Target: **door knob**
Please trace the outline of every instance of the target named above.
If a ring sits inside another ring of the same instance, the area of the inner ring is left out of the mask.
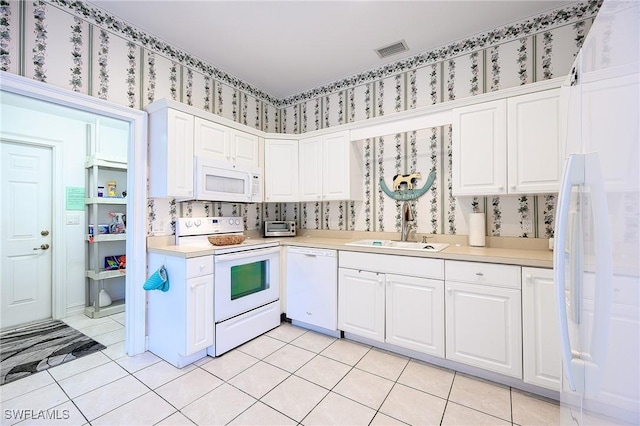
[[[33,249],[34,250],[46,250],[50,248],[50,245],[48,244],[42,244],[41,246]]]
[[[41,232],[41,236],[47,236],[49,235],[49,231],[48,230],[44,230],[42,231]]]

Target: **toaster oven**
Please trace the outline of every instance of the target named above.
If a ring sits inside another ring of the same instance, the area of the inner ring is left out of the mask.
[[[264,229],[264,237],[283,237],[290,236],[292,237],[296,235],[296,228],[295,221],[287,220],[283,221],[265,221],[263,229]]]

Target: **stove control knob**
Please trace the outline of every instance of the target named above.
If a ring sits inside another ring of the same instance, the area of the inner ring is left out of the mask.
[[[199,219],[195,221],[195,226],[198,227],[202,224],[201,220]]]
[[[188,228],[192,226],[192,222],[189,220],[188,219],[185,223],[185,226]]]
[[[231,224],[233,224],[233,219],[229,219],[229,224],[233,225]]]
[[[239,219],[235,219],[235,224],[238,225],[240,224],[240,220]]]

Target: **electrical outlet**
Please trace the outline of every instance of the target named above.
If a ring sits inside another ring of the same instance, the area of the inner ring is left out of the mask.
[[[164,232],[164,222],[162,221],[157,221],[152,224],[152,232],[157,235],[165,233]]]
[[[523,232],[527,232],[528,233],[532,232],[532,222],[530,219],[526,219],[522,221],[522,228]]]

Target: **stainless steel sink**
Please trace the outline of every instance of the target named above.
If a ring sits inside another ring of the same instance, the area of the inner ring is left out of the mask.
[[[364,247],[389,249],[410,250],[432,252],[438,252],[443,250],[450,245],[446,243],[426,243],[405,241],[385,240],[367,239],[365,240],[359,240],[347,243],[345,245]]]

